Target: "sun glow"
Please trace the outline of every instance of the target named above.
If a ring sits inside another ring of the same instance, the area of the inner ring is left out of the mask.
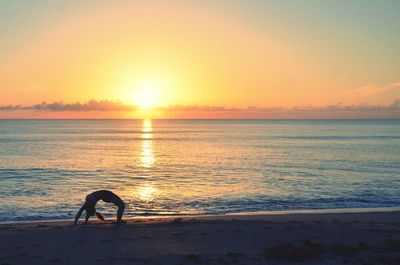
[[[144,85],[136,92],[134,96],[134,100],[137,105],[142,108],[149,108],[154,107],[157,103],[157,93],[158,93],[155,85],[151,84],[148,84]]]

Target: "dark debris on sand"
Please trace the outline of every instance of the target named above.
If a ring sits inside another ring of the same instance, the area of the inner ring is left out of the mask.
[[[333,253],[337,255],[341,255],[348,256],[357,254],[357,252],[361,249],[356,245],[354,246],[345,244],[335,243],[334,245],[333,243],[330,247]]]
[[[386,242],[387,247],[392,250],[396,251],[400,251],[400,241],[392,239],[387,239]]]
[[[185,254],[185,258],[192,261],[199,261],[201,258],[201,256],[197,254],[190,253],[186,255]]]
[[[284,260],[294,262],[300,262],[308,260],[316,257],[325,253],[326,249],[325,245],[323,244],[310,241],[306,240],[301,245],[297,246],[290,244],[279,244],[265,249],[264,256],[268,259],[273,259]]]

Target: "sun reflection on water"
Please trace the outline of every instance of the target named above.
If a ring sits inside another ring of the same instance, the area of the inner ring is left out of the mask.
[[[141,153],[140,158],[141,166],[148,169],[153,167],[155,162],[155,157],[153,151],[153,132],[152,121],[149,119],[145,119],[142,124],[141,147]],[[140,200],[148,202],[153,200],[156,192],[157,194],[157,188],[155,188],[153,184],[149,182],[146,182],[138,187],[136,190],[136,193]]]
[[[151,120],[147,119],[143,121],[142,130],[142,134],[141,139],[142,137],[141,146],[141,163],[143,167],[147,168],[151,168],[154,164],[155,160],[153,152],[153,133],[152,124]]]
[[[145,201],[152,201],[154,198],[154,196],[157,191],[157,189],[150,183],[145,183],[144,185],[137,188],[137,194],[140,200]]]

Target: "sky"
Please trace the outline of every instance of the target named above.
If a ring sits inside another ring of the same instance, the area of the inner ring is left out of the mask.
[[[122,1],[83,0],[79,1],[15,1],[0,1],[0,118],[257,118],[400,118],[400,15],[400,1],[337,0],[269,1],[223,1]]]

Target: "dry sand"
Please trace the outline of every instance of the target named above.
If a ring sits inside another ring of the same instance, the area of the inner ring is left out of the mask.
[[[319,213],[268,215],[205,216],[177,218],[136,218],[128,220],[127,224],[120,225],[109,222],[103,223],[92,222],[88,225],[73,225],[71,221],[48,222],[12,223],[0,225],[0,264],[129,264],[315,264],[400,264],[400,212],[376,212],[362,213]]]

